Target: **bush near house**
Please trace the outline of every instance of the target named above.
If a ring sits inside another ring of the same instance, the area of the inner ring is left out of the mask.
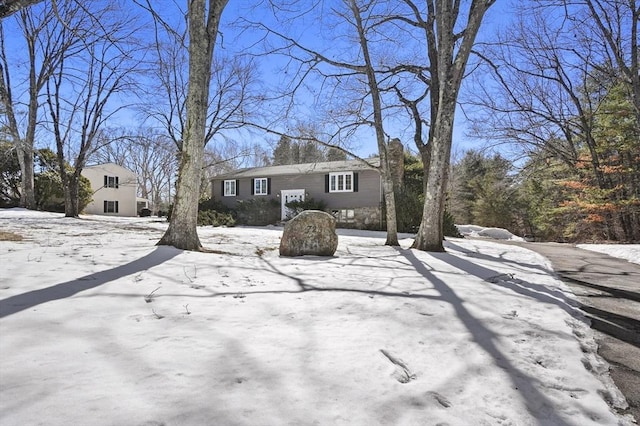
[[[239,225],[262,226],[277,223],[280,219],[280,204],[278,200],[272,199],[253,199],[239,202],[235,209],[230,209],[219,201],[211,199],[208,199],[199,201],[198,220],[197,224],[200,226],[232,226]],[[172,206],[170,204],[167,214],[167,221],[171,220]]]
[[[288,216],[289,219],[295,217],[303,211],[308,210],[313,210],[326,211],[327,203],[321,200],[316,200],[310,197],[302,201],[293,201],[285,204],[287,208],[291,209],[292,211]]]
[[[259,199],[254,199],[239,201],[236,208],[232,212],[238,224],[256,226],[263,226],[276,223],[280,220],[280,202],[275,199],[267,199],[261,198]]]
[[[215,226],[213,227],[224,226],[231,227],[235,225],[235,221],[233,217],[230,213],[222,213],[212,210],[202,210],[198,212],[198,217],[197,222],[199,226]]]

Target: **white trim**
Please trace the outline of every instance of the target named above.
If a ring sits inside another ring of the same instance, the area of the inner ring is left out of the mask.
[[[287,203],[294,200],[292,199],[297,199],[304,202],[305,196],[305,189],[296,189],[294,190],[281,190],[281,220],[286,220],[288,215],[291,210],[286,206],[286,202]]]
[[[353,172],[334,172],[329,174],[329,193],[344,192],[353,192],[354,178]]]
[[[254,195],[268,195],[268,178],[254,178]]]
[[[224,192],[223,196],[228,197],[232,196],[236,196],[237,192],[237,188],[236,187],[237,183],[235,179],[233,180],[224,180]]]

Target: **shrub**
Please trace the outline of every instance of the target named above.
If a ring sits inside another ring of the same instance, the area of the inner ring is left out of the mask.
[[[34,184],[37,208],[44,211],[61,212],[65,211],[64,189],[62,183],[59,173],[54,170],[48,170],[35,176]],[[79,210],[81,211],[92,201],[92,191],[90,182],[85,176],[80,176],[79,189]]]
[[[237,223],[240,224],[256,226],[263,226],[275,223],[280,220],[280,203],[278,200],[271,198],[257,198],[238,202],[234,211]]]
[[[230,227],[235,225],[235,221],[233,217],[230,213],[221,213],[214,210],[200,210],[198,213],[197,225],[202,226],[228,226]]]
[[[443,232],[445,236],[460,238],[464,237],[460,233],[455,225],[455,219],[449,211],[445,210],[443,220]]]
[[[316,200],[310,197],[305,200],[299,201],[293,201],[285,204],[287,208],[291,209],[291,211],[288,215],[288,219],[294,217],[303,211],[308,210],[315,210],[326,211],[326,202],[321,200]]]
[[[405,189],[395,194],[397,227],[399,232],[416,232],[420,224],[422,218],[424,197],[419,193]]]
[[[217,212],[225,213],[229,213],[230,209],[221,202],[221,201],[209,198],[210,199],[205,199],[200,201],[198,205],[198,209],[203,211],[206,210],[213,210]]]

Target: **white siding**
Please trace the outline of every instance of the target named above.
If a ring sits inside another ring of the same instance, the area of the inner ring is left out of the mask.
[[[133,216],[137,216],[137,205],[136,198],[137,186],[135,173],[114,163],[106,163],[98,165],[86,167],[82,170],[82,175],[88,179],[91,183],[93,201],[84,209],[84,213],[102,215]],[[105,201],[109,202],[118,202],[118,213],[105,213],[104,208]],[[109,185],[105,186],[105,176],[112,178],[117,178],[117,189],[113,184],[116,179],[108,179]]]

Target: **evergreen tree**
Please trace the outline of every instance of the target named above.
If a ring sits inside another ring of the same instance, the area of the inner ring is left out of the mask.
[[[14,207],[18,205],[20,200],[20,188],[21,178],[19,161],[13,144],[8,142],[2,142],[0,145],[0,207]]]
[[[513,229],[514,219],[512,212],[515,206],[517,192],[513,177],[510,175],[512,167],[510,162],[498,154],[488,157],[478,151],[470,150],[465,155],[458,163],[453,165],[453,172],[455,184],[449,198],[449,205],[452,213],[460,223],[476,224],[482,226]]]
[[[345,152],[335,148],[332,147],[327,150],[326,156],[326,160],[329,161],[343,161],[347,159],[347,156]]]
[[[325,161],[325,157],[323,151],[319,148],[317,143],[310,141],[300,142],[300,163],[312,163]]]
[[[283,134],[278,142],[274,150],[273,155],[273,165],[283,165],[292,164],[291,159],[291,139]]]

